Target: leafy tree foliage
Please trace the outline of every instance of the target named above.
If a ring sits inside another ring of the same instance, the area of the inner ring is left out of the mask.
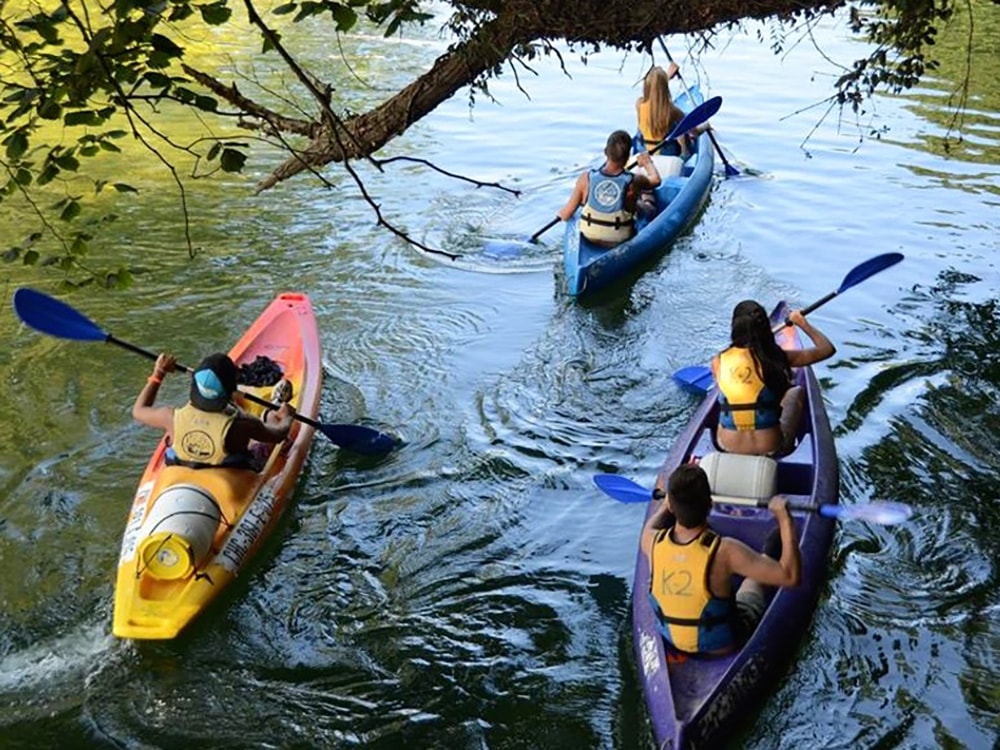
[[[197,161],[202,177],[215,171],[240,172],[251,154],[246,140],[214,135],[209,122],[238,115],[240,126],[283,149],[288,158],[255,187],[262,191],[306,170],[314,174],[333,161],[344,164],[381,223],[398,233],[380,213],[350,162],[366,158],[381,166],[374,153],[462,88],[489,96],[489,81],[508,69],[516,77],[541,55],[560,55],[553,42],[563,40],[582,55],[605,48],[649,51],[662,34],[686,33],[707,46],[716,34],[737,28],[744,19],[770,19],[775,29],[772,46],[780,50],[787,33],[843,6],[839,0],[712,0],[703,4],[677,0],[451,0],[446,26],[454,41],[423,75],[367,112],[353,113],[337,107],[331,95],[337,82],[319,80],[284,43],[282,31],[306,21],[325,27],[331,39],[365,22],[391,36],[432,19],[427,0],[289,0],[262,15],[252,0],[108,0],[56,0],[40,5],[23,0],[0,1],[0,202],[22,201],[36,222],[2,254],[5,261],[52,265],[73,273],[85,283],[128,284],[128,268],[102,273],[86,267],[87,252],[100,223],[114,220],[114,214],[84,209],[85,204],[108,205],[101,194],[136,192],[128,182],[94,178],[84,162],[120,150],[124,139],[135,139],[172,174],[187,221],[185,179],[174,164],[179,152]],[[896,92],[914,85],[937,64],[930,55],[939,26],[962,8],[951,0],[860,0],[849,7],[852,29],[875,43],[874,51],[840,79],[830,98],[843,106],[860,107],[865,97],[878,88]],[[260,55],[277,55],[313,101],[314,112],[279,111],[246,95],[217,71],[199,69],[186,52],[186,36],[194,26],[217,27],[236,22],[248,23],[260,39]],[[205,136],[193,144],[176,144],[157,122],[167,103],[196,111],[206,124]],[[40,246],[54,249],[43,256]]]

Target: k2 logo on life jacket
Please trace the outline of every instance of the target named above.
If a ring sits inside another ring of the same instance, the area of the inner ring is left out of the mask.
[[[729,369],[730,376],[735,380],[743,384],[749,384],[753,375],[752,369],[748,366],[734,366]]]

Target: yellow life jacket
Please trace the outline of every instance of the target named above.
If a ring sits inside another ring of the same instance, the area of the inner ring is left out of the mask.
[[[232,458],[225,448],[225,439],[232,424],[239,412],[232,406],[221,412],[209,412],[200,410],[189,403],[174,411],[173,436],[172,448],[181,462],[212,466],[220,466]]]
[[[671,529],[664,529],[655,536],[650,559],[651,575],[650,602],[658,617],[658,629],[675,649],[688,653],[703,653],[723,650],[732,647],[736,641],[732,625],[735,614],[735,604],[732,598],[722,599],[714,596],[709,589],[709,570],[722,538],[707,526],[696,538],[685,544],[679,544],[672,539]]]
[[[652,128],[650,103],[646,100],[639,103],[638,114],[638,123],[640,133],[647,151],[651,151],[661,143],[669,132],[654,132]],[[681,154],[680,144],[675,140],[658,149],[657,154],[663,156],[677,156]]]
[[[779,425],[781,412],[780,399],[767,386],[758,373],[757,363],[749,348],[732,347],[719,354],[718,386],[720,407],[719,425],[727,429],[742,431],[772,428]]]

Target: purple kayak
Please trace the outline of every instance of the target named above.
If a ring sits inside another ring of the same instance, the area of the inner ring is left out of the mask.
[[[750,719],[768,690],[785,671],[811,621],[827,573],[828,559],[834,531],[834,521],[812,512],[794,511],[802,559],[802,584],[796,588],[771,591],[769,602],[757,629],[741,649],[725,656],[693,657],[672,651],[656,627],[656,617],[649,603],[650,568],[640,551],[637,561],[632,600],[634,646],[639,675],[657,747],[674,750],[724,747],[736,728]],[[777,460],[777,491],[792,503],[831,504],[838,502],[839,479],[837,455],[819,387],[811,368],[795,370],[796,383],[804,387],[806,402],[799,428],[797,446],[792,453]],[[711,390],[674,446],[659,474],[662,483],[679,464],[717,451],[713,437],[718,418],[716,394]],[[734,537],[759,550],[776,524],[767,508],[715,504],[711,515],[710,526],[722,535]],[[776,334],[783,348],[802,346],[792,326]],[[785,319],[790,309],[782,302],[770,316],[776,325]],[[654,503],[648,504],[647,519],[654,510]]]

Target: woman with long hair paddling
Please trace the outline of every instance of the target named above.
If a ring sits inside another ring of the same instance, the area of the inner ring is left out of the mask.
[[[672,62],[666,71],[657,65],[651,68],[644,77],[642,94],[635,103],[639,133],[646,151],[650,154],[661,178],[680,174],[685,158],[690,151],[686,133],[675,140],[665,143],[667,137],[684,118],[684,113],[673,101],[669,88],[669,80],[679,72],[678,66]]]
[[[712,358],[711,368],[718,388],[720,412],[716,437],[719,448],[728,452],[755,455],[781,454],[792,450],[803,404],[802,388],[793,384],[791,368],[804,367],[830,358],[837,350],[826,336],[807,321],[800,311],[793,311],[787,319],[809,337],[814,346],[805,349],[785,350],[776,343],[767,312],[757,301],[745,300],[736,305],[733,311],[730,346]]]

